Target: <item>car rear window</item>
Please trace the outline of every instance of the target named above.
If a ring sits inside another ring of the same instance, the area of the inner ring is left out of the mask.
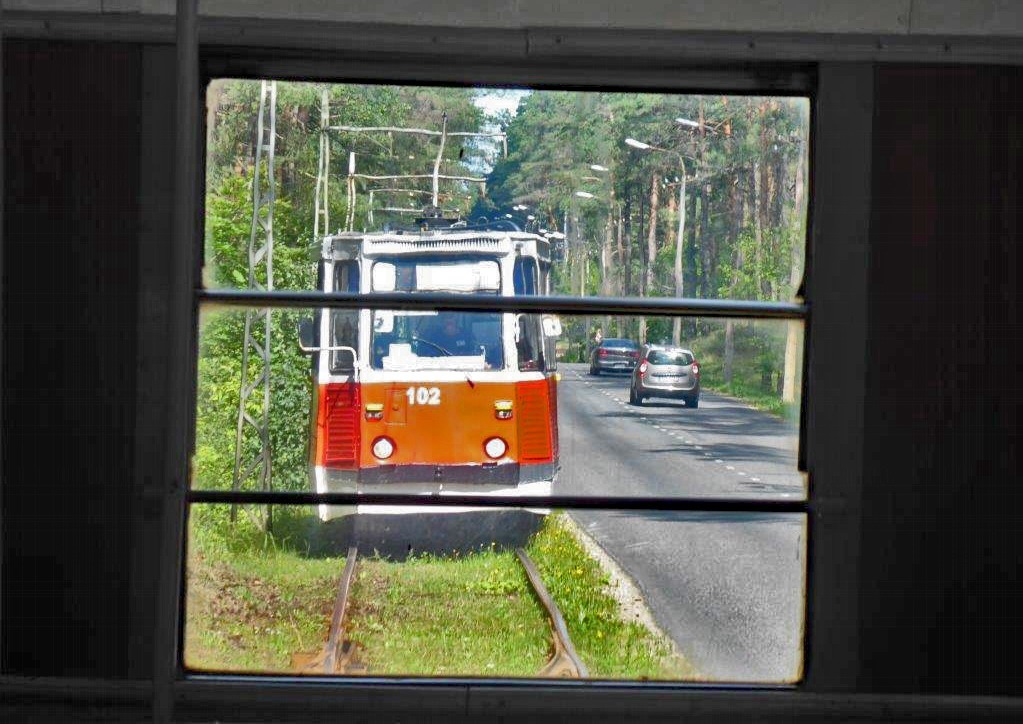
[[[610,346],[621,347],[638,348],[637,344],[631,340],[625,339],[613,339],[605,339],[602,344],[602,346]]]
[[[651,364],[658,365],[687,365],[691,364],[693,360],[693,356],[687,352],[666,350],[651,350],[647,358]]]

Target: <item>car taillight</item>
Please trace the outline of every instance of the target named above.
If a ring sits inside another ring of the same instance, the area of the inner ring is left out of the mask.
[[[645,361],[640,364],[639,369],[639,373],[641,377],[645,376],[648,366],[647,361],[646,363]]]
[[[601,357],[605,357],[609,354],[607,350],[602,348],[598,350],[598,356]]]
[[[698,363],[694,360],[691,366],[693,376],[694,375],[695,376],[699,375],[699,367]]]

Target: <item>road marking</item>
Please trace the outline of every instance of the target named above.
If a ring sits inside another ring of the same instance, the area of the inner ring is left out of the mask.
[[[692,440],[687,439],[686,441],[685,439],[686,444],[690,444],[690,445],[694,444],[694,441]],[[700,447],[696,448],[699,449],[699,448]]]
[[[649,541],[640,541],[638,542],[629,544],[624,546],[624,548],[630,549],[634,548],[645,547],[650,545]]]
[[[746,473],[742,471],[738,471],[737,474],[740,476],[744,476],[748,475]]]
[[[724,461],[721,459],[715,459],[715,463],[722,464],[723,464]]]
[[[751,481],[756,482],[760,482],[760,479],[755,477],[750,477]]]
[[[735,470],[734,466],[729,466],[731,465],[727,466],[726,465],[726,469],[731,470]]]

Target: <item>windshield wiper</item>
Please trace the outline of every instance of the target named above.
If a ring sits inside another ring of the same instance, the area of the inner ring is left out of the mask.
[[[428,344],[433,347],[442,352],[446,356],[454,356],[453,353],[440,345],[428,340],[414,335],[412,338],[414,342],[422,342]]]

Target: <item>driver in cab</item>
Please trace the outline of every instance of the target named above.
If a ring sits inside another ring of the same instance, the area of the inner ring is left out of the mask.
[[[437,324],[429,326],[419,338],[420,346],[419,354],[423,356],[476,356],[481,353],[480,346],[470,333],[462,328],[454,315],[444,315],[443,319]]]

